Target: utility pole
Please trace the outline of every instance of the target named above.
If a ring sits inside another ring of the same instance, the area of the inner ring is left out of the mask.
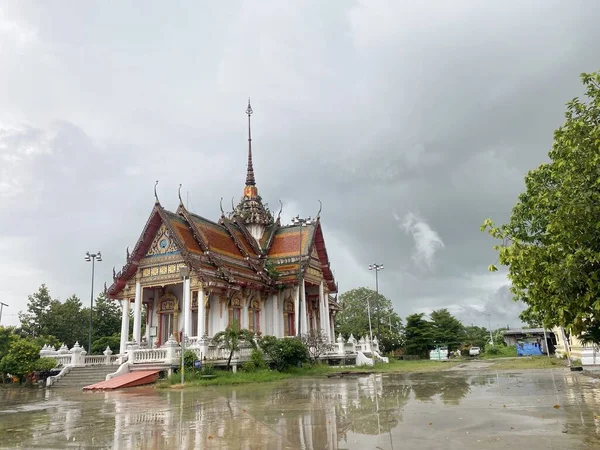
[[[492,347],[494,347],[494,342],[491,327],[491,314],[487,313],[482,313],[488,317],[488,322],[490,337],[490,342]]]

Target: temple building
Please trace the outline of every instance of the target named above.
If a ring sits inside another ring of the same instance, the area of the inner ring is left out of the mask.
[[[179,197],[179,206],[174,213],[163,208],[155,194],[155,205],[132,252],[127,251],[127,261],[119,272],[113,271],[113,284],[107,288],[108,297],[121,302],[123,311],[120,354],[125,353],[129,337],[129,310],[133,309],[133,342],[152,348],[160,347],[172,336],[176,339],[210,337],[234,323],[259,335],[273,335],[277,337],[298,336],[313,330],[320,330],[334,343],[334,316],[339,307],[334,296],[338,290],[329,262],[320,217],[290,225],[282,225],[280,219],[281,210],[276,218],[263,203],[256,184],[252,158],[252,143],[250,123],[252,108],[248,102],[248,155],[246,181],[240,203],[229,213],[222,212],[220,219],[215,222],[189,211]],[[145,316],[145,328],[141,322]]]

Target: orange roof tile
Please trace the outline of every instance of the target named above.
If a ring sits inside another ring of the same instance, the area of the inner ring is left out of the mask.
[[[199,254],[203,253],[200,247],[188,225],[183,219],[169,212],[165,211],[166,214],[169,219],[171,225],[177,234],[178,238],[185,246],[188,251]]]
[[[281,258],[294,256],[298,257],[300,250],[300,233],[302,233],[302,254],[306,255],[310,241],[310,237],[313,230],[312,226],[306,227],[292,227],[280,228],[276,233],[274,237],[268,254],[269,258]]]
[[[207,240],[210,250],[228,256],[239,259],[244,259],[242,254],[227,231],[223,226],[214,223],[195,215],[191,215],[193,222]]]

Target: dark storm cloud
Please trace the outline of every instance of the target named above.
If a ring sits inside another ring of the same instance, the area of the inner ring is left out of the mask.
[[[316,214],[320,198],[329,253],[341,290],[375,282],[367,264],[386,263],[379,284],[402,315],[446,306],[466,320],[485,325],[487,316],[471,317],[461,305],[469,305],[494,316],[493,322],[515,324],[521,306],[511,302],[504,274],[488,274],[485,269],[495,258],[491,240],[477,230],[484,217],[506,220],[528,170],[545,160],[566,101],[580,93],[579,72],[596,70],[600,30],[595,23],[600,9],[596,2],[397,2],[391,1],[303,2],[291,6],[280,2],[240,2],[208,11],[194,4],[187,9],[147,1],[143,15],[130,5],[13,5],[0,10],[0,83],[11,88],[0,92],[0,231],[0,247],[13,255],[0,276],[2,294],[16,310],[24,306],[26,296],[44,281],[63,299],[73,292],[86,298],[89,273],[80,255],[98,247],[106,254],[98,278],[109,281],[112,265],[122,265],[126,246],[134,245],[153,203],[152,186],[157,178],[162,204],[175,209],[179,182],[191,209],[216,220],[220,198],[240,197],[245,171],[245,98],[252,95],[256,179],[264,199],[272,206],[284,200],[284,217]]]

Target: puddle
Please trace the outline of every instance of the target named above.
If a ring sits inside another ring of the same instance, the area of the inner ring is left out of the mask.
[[[600,447],[600,387],[596,380],[562,370],[547,370],[504,373],[469,373],[449,372],[429,374],[374,375],[356,378],[301,378],[282,383],[225,387],[206,387],[181,391],[162,391],[149,387],[120,391],[87,393],[62,389],[30,390],[0,389],[0,448],[44,448],[87,447],[125,449],[134,448],[311,449],[475,448],[480,449],[523,447],[530,449]]]

